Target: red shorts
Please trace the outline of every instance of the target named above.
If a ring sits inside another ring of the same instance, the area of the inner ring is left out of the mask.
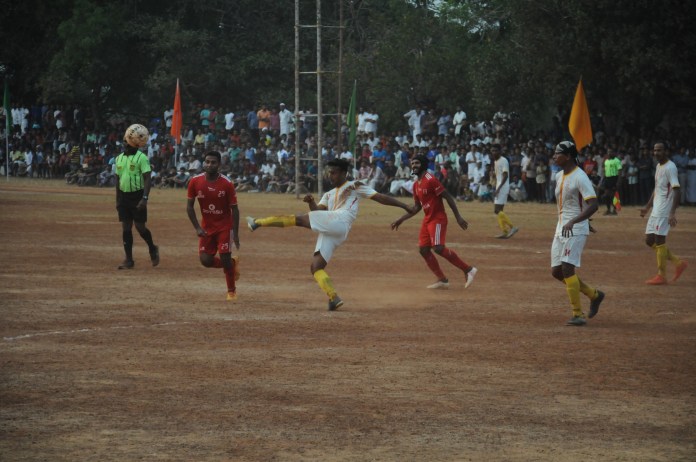
[[[199,237],[199,253],[214,255],[218,253],[222,254],[231,253],[230,240],[230,229],[224,229],[214,233],[209,233],[207,236]]]
[[[429,221],[422,223],[419,235],[419,247],[433,247],[439,245],[445,246],[446,240],[447,221]]]

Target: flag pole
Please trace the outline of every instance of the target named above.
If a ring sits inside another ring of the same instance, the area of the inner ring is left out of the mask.
[[[12,125],[11,118],[11,111],[9,97],[9,88],[7,76],[5,76],[4,83],[4,93],[3,104],[5,112],[5,139],[6,143],[5,158],[6,181],[10,182],[9,181],[9,162],[10,154],[9,147],[10,129]]]

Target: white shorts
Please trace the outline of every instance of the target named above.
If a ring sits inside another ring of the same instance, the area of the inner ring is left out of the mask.
[[[504,205],[507,203],[509,192],[509,183],[506,183],[500,190],[497,196],[495,196],[494,200],[494,204],[497,205]]]
[[[319,234],[314,252],[319,252],[325,261],[328,263],[337,247],[343,243],[346,239],[351,226],[343,220],[341,214],[331,211],[309,211],[309,217],[311,229]]]
[[[561,266],[562,263],[567,263],[577,267],[581,267],[581,258],[587,238],[587,235],[577,235],[569,237],[555,236],[553,242],[551,250],[551,267]]]
[[[656,217],[650,216],[647,224],[645,234],[653,234],[663,236],[667,236],[670,230],[669,219],[668,217]]]

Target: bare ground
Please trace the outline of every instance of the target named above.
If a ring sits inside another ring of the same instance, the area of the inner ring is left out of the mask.
[[[122,255],[113,191],[69,186],[57,181],[1,180],[0,189],[0,461],[61,460],[189,460],[504,461],[696,461],[696,290],[696,208],[680,208],[678,225],[667,239],[672,252],[694,263],[677,283],[655,288],[642,283],[655,272],[655,254],[643,244],[644,220],[629,206],[617,217],[597,216],[579,275],[608,294],[599,314],[582,329],[563,325],[570,313],[564,287],[549,276],[549,250],[556,217],[553,205],[509,204],[505,210],[522,231],[510,241],[492,239],[497,230],[491,204],[458,203],[471,228],[466,233],[450,225],[449,245],[480,271],[474,284],[467,290],[460,272],[441,259],[452,285],[448,292],[424,289],[434,279],[416,251],[419,218],[408,222],[396,233],[388,226],[402,211],[365,201],[349,238],[327,269],[346,305],[337,312],[326,312],[326,299],[308,271],[316,236],[307,229],[261,229],[252,234],[243,228],[238,304],[226,304],[223,274],[198,264],[195,234],[185,215],[185,192],[169,190],[152,192],[149,224],[163,255],[159,268],[150,267],[145,244],[136,235],[134,271],[116,271]],[[243,193],[239,197],[242,216],[305,212],[305,204],[290,196]]]

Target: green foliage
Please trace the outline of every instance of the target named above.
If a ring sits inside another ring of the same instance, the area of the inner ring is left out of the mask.
[[[401,115],[418,102],[450,110],[461,103],[471,118],[488,118],[499,109],[519,112],[532,127],[544,127],[552,114],[569,110],[578,80],[582,75],[591,111],[610,115],[629,131],[651,130],[665,118],[696,125],[696,68],[690,64],[696,56],[696,3],[677,0],[446,0],[344,0],[345,16],[342,101],[345,111],[352,82],[358,80],[358,106],[372,106],[381,115],[381,128],[388,131],[405,128]],[[172,103],[176,79],[180,79],[185,113],[199,102],[234,108],[294,101],[294,1],[260,0],[148,0],[56,0],[52,2],[9,2],[1,21],[0,68],[14,79],[13,92],[33,100],[37,87],[48,103],[79,103],[87,105],[101,118],[118,113],[141,117],[159,114]],[[336,28],[323,29],[324,112],[335,112],[338,81],[331,72],[338,69],[338,33]],[[300,28],[300,69],[309,72],[316,68],[315,29]],[[315,77],[309,74],[301,77],[301,107],[315,107]],[[322,1],[322,24],[338,26],[339,1]],[[301,24],[313,24],[316,12],[316,0],[300,0]]]

